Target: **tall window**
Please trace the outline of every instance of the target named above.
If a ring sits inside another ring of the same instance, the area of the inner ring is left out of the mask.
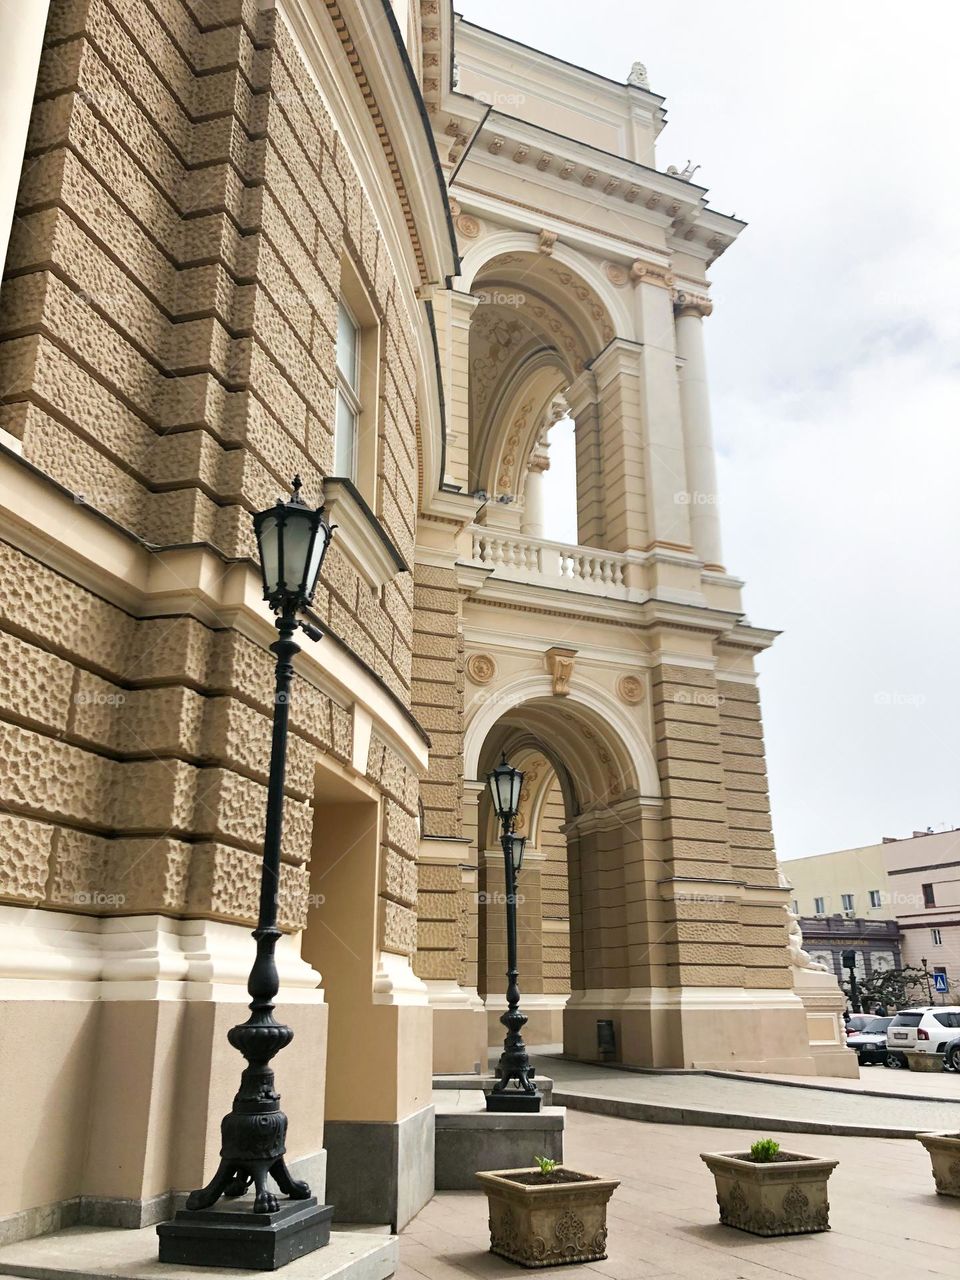
[[[880,908],[882,905],[881,892],[878,890],[870,890],[869,893],[870,908]]]
[[[814,912],[816,915],[820,915],[824,914],[824,897],[814,897]]]
[[[935,946],[942,946],[942,935],[941,930],[937,928],[933,928],[931,931],[931,943]]]
[[[841,894],[842,909],[845,911],[852,911],[854,908],[854,894]]]
[[[936,906],[934,886],[930,882],[922,885],[923,900],[925,908]]]
[[[360,328],[346,304],[341,300],[338,307],[336,354],[336,408],[334,446],[334,475],[357,481],[357,456],[360,412],[360,355],[361,335]]]

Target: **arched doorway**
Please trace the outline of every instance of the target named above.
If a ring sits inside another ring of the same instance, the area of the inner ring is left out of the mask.
[[[612,1020],[622,1060],[636,1062],[664,1059],[666,1026],[656,1027],[648,1009],[635,1009],[635,993],[664,985],[673,924],[658,889],[663,860],[660,837],[660,787],[653,755],[637,726],[598,689],[579,688],[574,696],[556,697],[549,677],[532,677],[507,690],[472,720],[465,747],[466,776],[476,779],[466,790],[475,803],[480,892],[478,896],[478,988],[487,1002],[489,1031],[495,1042],[503,998],[505,962],[503,876],[494,818],[482,780],[502,753],[526,774],[519,823],[529,842],[519,890],[518,916],[523,1007],[530,1020],[530,1044],[562,1042],[566,1053],[588,1060],[597,1058],[598,1020]]]

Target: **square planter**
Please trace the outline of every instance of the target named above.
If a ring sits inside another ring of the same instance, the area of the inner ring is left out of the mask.
[[[553,1175],[566,1181],[547,1182],[536,1168],[476,1173],[488,1199],[491,1252],[527,1267],[536,1268],[603,1260],[606,1256],[606,1213],[608,1200],[620,1182],[578,1173],[559,1166]]]
[[[746,1153],[705,1153],[700,1157],[715,1176],[721,1223],[754,1234],[767,1237],[829,1231],[827,1181],[838,1162],[790,1152],[781,1152],[781,1159],[761,1164],[750,1159]]]
[[[904,1056],[911,1071],[924,1072],[939,1072],[943,1070],[944,1058],[942,1054],[913,1052],[907,1051]]]
[[[960,1197],[960,1134],[953,1132],[935,1132],[924,1134],[918,1134],[918,1139],[929,1153],[937,1194]]]

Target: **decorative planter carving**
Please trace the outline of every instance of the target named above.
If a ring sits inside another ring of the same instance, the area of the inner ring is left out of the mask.
[[[701,1158],[715,1176],[721,1223],[760,1236],[777,1236],[817,1232],[829,1230],[827,1182],[838,1162],[782,1151],[780,1160],[766,1163],[758,1163],[739,1153],[701,1153]]]
[[[929,1153],[937,1194],[960,1197],[960,1134],[953,1132],[934,1132],[925,1134],[918,1134],[918,1139]]]
[[[537,1268],[603,1260],[606,1256],[606,1212],[608,1200],[620,1182],[577,1173],[560,1166],[555,1172],[578,1180],[567,1182],[540,1181],[537,1168],[476,1173],[488,1197],[491,1252],[530,1268]],[[517,1181],[518,1177],[531,1178],[527,1182]]]

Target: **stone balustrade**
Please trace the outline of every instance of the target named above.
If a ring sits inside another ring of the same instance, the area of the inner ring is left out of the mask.
[[[593,548],[561,543],[474,526],[472,530],[472,562],[492,570],[495,578],[619,599],[630,599],[632,593],[627,584],[628,556]]]

